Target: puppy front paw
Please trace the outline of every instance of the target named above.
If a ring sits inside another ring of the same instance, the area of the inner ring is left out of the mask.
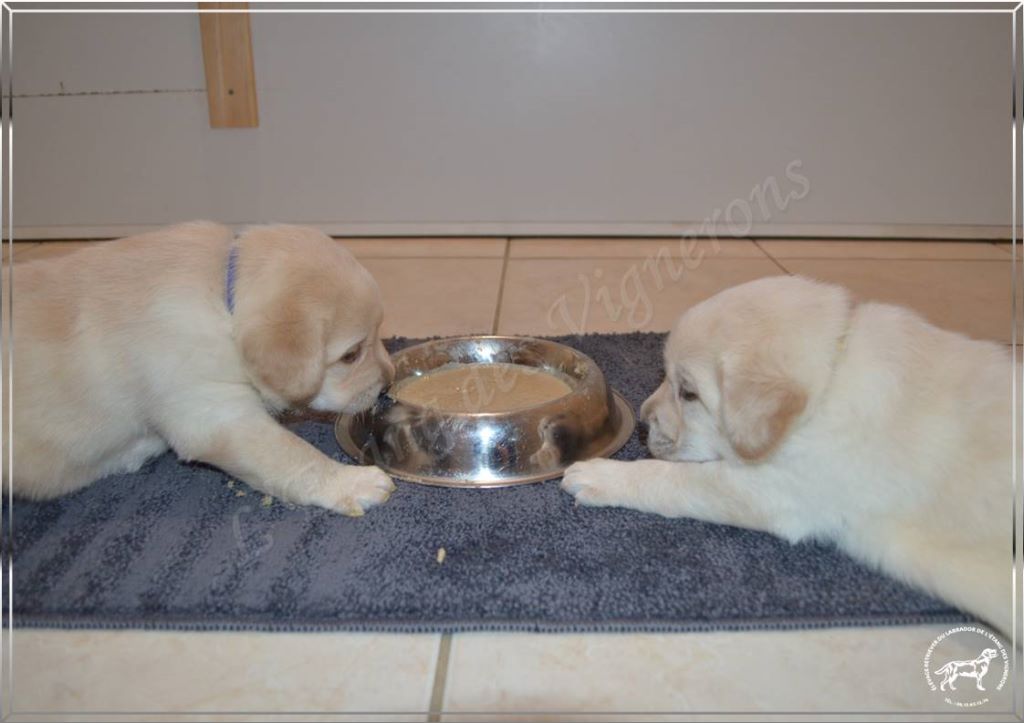
[[[635,494],[635,486],[630,473],[630,463],[604,459],[593,459],[574,463],[565,471],[560,487],[575,497],[577,503],[586,506],[630,506],[630,502]]]
[[[338,469],[332,479],[328,479],[316,504],[348,516],[357,517],[362,516],[369,508],[385,503],[396,487],[390,476],[379,468],[372,466],[339,465]]]

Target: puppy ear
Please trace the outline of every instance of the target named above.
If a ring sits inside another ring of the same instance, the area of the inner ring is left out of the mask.
[[[323,355],[325,324],[312,310],[304,309],[297,295],[279,294],[273,303],[263,305],[259,312],[249,315],[239,334],[239,344],[245,364],[258,383],[288,403],[299,404],[307,402],[315,396],[322,384],[325,372]]]
[[[781,441],[807,405],[808,394],[796,381],[779,372],[768,371],[748,361],[731,370],[719,369],[722,394],[722,422],[725,433],[732,447],[741,458],[749,462],[764,459]]]

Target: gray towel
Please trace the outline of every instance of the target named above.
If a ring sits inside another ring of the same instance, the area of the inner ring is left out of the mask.
[[[270,500],[209,466],[182,463],[168,453],[135,474],[112,476],[70,496],[46,503],[14,500],[12,537],[4,538],[4,557],[13,552],[14,623],[21,626],[216,629],[453,631],[487,629],[571,631],[755,629],[958,621],[968,619],[943,603],[866,568],[824,544],[790,544],[762,533],[617,509],[580,508],[552,482],[495,490],[429,488],[401,482],[388,503],[357,519]],[[615,387],[636,406],[660,383],[662,334],[638,334],[559,337],[594,358]],[[287,424],[333,458],[344,459],[329,423],[299,418]],[[648,455],[635,436],[616,457],[634,460]],[[414,341],[391,340],[392,351]]]

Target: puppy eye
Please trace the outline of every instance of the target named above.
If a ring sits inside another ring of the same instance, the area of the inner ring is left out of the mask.
[[[358,345],[340,357],[339,361],[346,364],[354,363],[359,357],[361,353],[361,345]]]
[[[679,392],[679,397],[684,401],[690,402],[698,400],[699,398],[698,394],[682,387]]]

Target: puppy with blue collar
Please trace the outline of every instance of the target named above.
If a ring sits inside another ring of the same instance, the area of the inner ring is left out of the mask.
[[[13,448],[3,439],[5,456],[13,451],[13,479],[4,467],[3,487],[28,498],[50,498],[71,492],[110,474],[135,471],[148,459],[169,449],[184,459],[212,464],[263,492],[295,504],[314,505],[355,516],[387,500],[395,485],[379,468],[339,464],[281,426],[273,415],[294,408],[353,413],[369,408],[395,372],[379,337],[383,311],[379,289],[373,278],[342,245],[314,229],[284,225],[252,227],[237,235],[215,223],[195,222],[89,247],[71,255],[16,264],[13,309]]]

